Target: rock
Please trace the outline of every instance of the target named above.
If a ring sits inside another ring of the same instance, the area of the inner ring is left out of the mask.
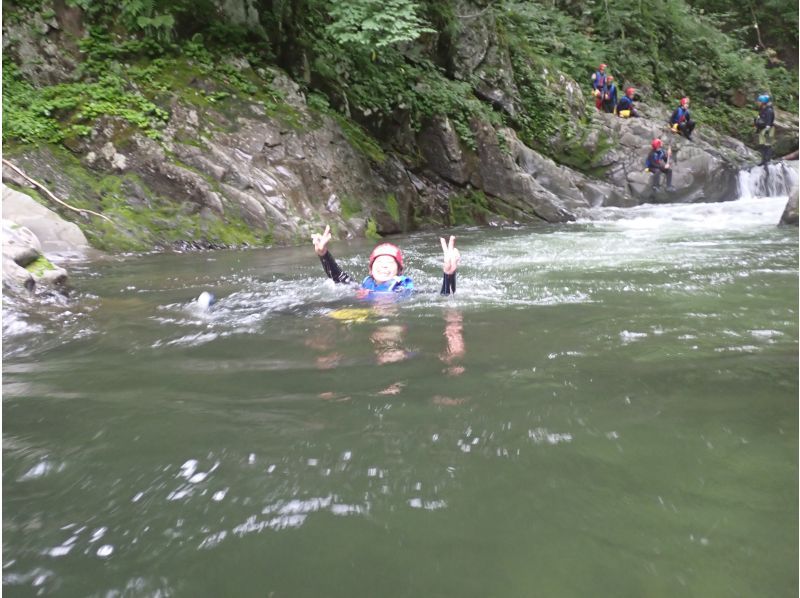
[[[789,197],[784,211],[781,218],[780,223],[782,225],[789,225],[798,226],[798,201],[800,192],[798,188],[798,183],[795,181],[789,191]]]
[[[3,185],[2,194],[3,214],[4,218],[29,231],[36,239],[36,243],[30,242],[29,246],[35,248],[37,255],[51,252],[84,254],[89,248],[89,244],[85,236],[78,226],[62,219],[58,214],[43,206],[27,195]],[[4,221],[4,236],[6,233],[6,226]]]
[[[35,287],[35,282],[31,273],[21,266],[16,263],[9,257],[3,254],[2,277],[3,288],[5,292],[18,293],[23,289],[28,292],[32,292]]]

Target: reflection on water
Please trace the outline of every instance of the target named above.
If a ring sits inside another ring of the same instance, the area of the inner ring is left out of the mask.
[[[360,302],[348,288],[327,283],[310,248],[144,257],[95,264],[75,274],[76,295],[64,304],[32,308],[9,301],[4,306],[3,589],[13,595],[118,596],[324,595],[783,596],[797,586],[797,230],[775,228],[783,201],[705,206],[649,206],[627,211],[599,210],[576,224],[528,229],[458,231],[463,255],[457,296],[439,297],[441,256],[431,234],[412,235],[404,243],[409,270],[418,289],[413,298],[389,305]],[[366,243],[341,247],[343,268],[363,270]],[[195,300],[204,291],[214,292],[218,303],[201,310]]]

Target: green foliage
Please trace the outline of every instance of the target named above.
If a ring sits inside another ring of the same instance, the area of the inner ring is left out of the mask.
[[[381,239],[381,235],[377,231],[377,222],[371,218],[367,220],[367,225],[365,233],[366,238],[377,241]]]
[[[451,226],[482,224],[487,224],[489,217],[493,214],[488,200],[482,191],[475,191],[471,190],[460,196],[451,197],[449,201],[449,218]]]
[[[328,13],[332,20],[327,26],[327,33],[335,42],[344,46],[358,46],[365,47],[373,52],[390,45],[414,40],[424,33],[436,33],[417,14],[417,4],[411,0],[351,0],[347,2],[332,1],[328,6]]]
[[[396,198],[394,194],[389,194],[386,198],[385,202],[387,211],[392,219],[396,223],[400,223],[400,216],[398,203]]]
[[[341,211],[342,217],[347,220],[362,213],[362,207],[359,201],[348,196],[344,196],[340,198],[341,206]]]
[[[91,132],[91,124],[100,116],[118,117],[143,131],[148,136],[157,139],[161,136],[159,130],[168,119],[168,113],[155,105],[139,93],[126,90],[125,81],[120,77],[110,73],[93,82],[79,83],[64,83],[36,90],[24,80],[15,65],[6,62],[3,69],[3,140],[12,140],[23,143],[41,142],[56,143],[73,136],[82,136]]]
[[[55,265],[45,257],[40,255],[37,259],[25,267],[32,275],[38,278],[42,277],[47,271],[51,271],[56,269]]]
[[[736,37],[749,47],[766,47],[767,54],[779,54],[782,58],[797,66],[798,44],[798,3],[794,0],[767,0],[740,2],[731,2],[727,0],[687,0],[690,4],[700,12],[713,17],[727,33]]]

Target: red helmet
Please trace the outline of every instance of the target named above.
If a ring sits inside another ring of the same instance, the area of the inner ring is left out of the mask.
[[[634,95],[635,91],[635,88],[631,87],[628,87],[625,92],[626,96],[630,97]]]
[[[686,106],[689,102],[689,98],[687,97],[683,97],[680,101],[680,105],[682,106]]]
[[[651,145],[652,149],[657,150],[661,148],[663,144],[662,143],[661,139],[655,138],[651,143]]]
[[[607,67],[607,65],[603,63],[601,63],[598,68],[598,69],[602,71],[603,70]]]
[[[612,75],[608,75],[607,77],[607,81],[610,82],[614,81],[614,77]]]
[[[369,265],[370,271],[376,258],[386,255],[393,257],[398,266],[398,273],[401,273],[403,269],[403,256],[401,250],[396,246],[390,243],[384,243],[375,247],[369,257]]]

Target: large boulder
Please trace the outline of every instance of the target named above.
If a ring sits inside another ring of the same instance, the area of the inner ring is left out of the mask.
[[[89,248],[89,244],[84,234],[76,224],[66,221],[53,211],[40,204],[27,194],[23,193],[2,185],[2,199],[3,217],[30,232],[35,240],[29,238],[24,240],[24,245],[29,248],[37,255],[54,253],[77,254],[84,254]],[[14,256],[14,261],[20,264],[20,259]]]
[[[782,225],[789,225],[798,226],[798,206],[799,194],[800,194],[797,181],[795,181],[789,191],[789,197],[784,211],[781,218],[780,223]]]
[[[638,204],[659,201],[682,202],[712,202],[732,199],[737,196],[738,171],[750,161],[754,162],[757,158],[744,144],[730,138],[719,135],[699,125],[691,142],[673,133],[666,125],[666,115],[653,110],[654,118],[637,118],[623,119],[611,114],[595,113],[591,128],[597,133],[587,136],[586,152],[591,154],[604,142],[606,149],[601,158],[595,160],[594,166],[605,167],[605,180],[616,188],[627,190]],[[651,188],[651,174],[645,171],[645,162],[654,138],[660,138],[672,153],[671,162],[675,192],[670,194],[654,192]]]
[[[25,291],[29,293],[38,290],[66,292],[67,270],[56,265],[46,257],[44,253],[50,253],[52,257],[75,257],[84,255],[89,248],[88,242],[80,229],[74,224],[63,220],[54,212],[39,204],[32,197],[3,185],[2,194],[3,218],[2,222],[3,284],[4,291],[15,294]]]

